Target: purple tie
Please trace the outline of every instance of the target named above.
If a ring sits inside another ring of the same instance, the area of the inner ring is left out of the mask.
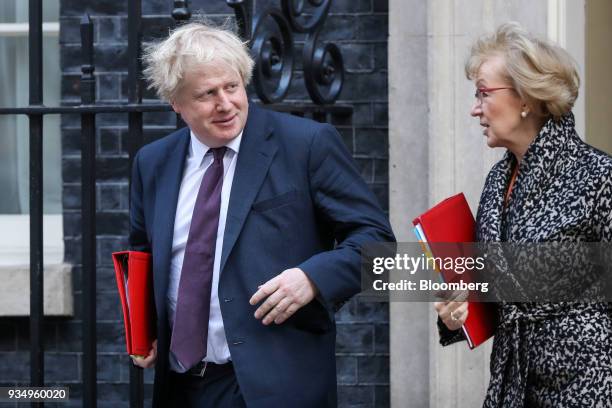
[[[223,179],[223,158],[227,147],[210,149],[214,156],[214,161],[207,169],[203,177],[193,211],[191,224],[186,245],[180,280],[174,325],[171,340],[170,349],[185,369],[189,369],[202,360],[206,355],[208,328],[214,259],[221,201],[221,194]]]

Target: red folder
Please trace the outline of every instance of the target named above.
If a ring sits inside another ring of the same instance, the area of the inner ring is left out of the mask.
[[[155,338],[155,323],[154,311],[151,254],[137,251],[121,251],[112,254],[115,272],[124,318],[126,344],[128,354],[141,357],[148,356]]]
[[[475,242],[475,221],[464,195],[461,193],[444,200],[412,221],[415,226],[420,226],[434,256],[442,256],[436,253],[435,243],[468,242]],[[463,328],[469,347],[473,349],[494,335],[496,323],[495,308],[491,304],[476,302],[468,302],[468,317]],[[441,271],[446,282],[452,280],[454,272],[448,271]],[[450,247],[444,246],[446,252],[443,256],[454,255],[448,253]],[[456,256],[462,256],[458,252]]]

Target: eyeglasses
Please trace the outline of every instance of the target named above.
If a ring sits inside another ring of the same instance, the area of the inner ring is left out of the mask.
[[[483,98],[489,95],[486,94],[489,93],[499,90],[510,89],[515,89],[511,87],[504,87],[488,88],[480,87],[482,88],[477,88],[475,94],[475,99],[476,97],[481,105],[483,102]]]

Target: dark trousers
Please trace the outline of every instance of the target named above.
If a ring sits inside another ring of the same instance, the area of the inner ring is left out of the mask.
[[[170,395],[171,407],[184,408],[247,408],[243,398],[234,372],[233,371],[211,381],[187,374],[170,373]]]

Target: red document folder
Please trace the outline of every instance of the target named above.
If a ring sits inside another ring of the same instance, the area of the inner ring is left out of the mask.
[[[148,356],[155,336],[153,290],[151,254],[137,251],[121,251],[112,254],[116,277],[124,318],[125,333],[127,350],[128,354],[135,356]]]
[[[475,221],[464,195],[461,193],[444,200],[423,214],[413,220],[413,224],[420,227],[431,250],[437,257],[435,243],[468,242],[475,242]],[[468,317],[463,328],[469,347],[473,349],[493,336],[496,324],[495,308],[488,303],[468,302]],[[442,275],[446,281],[452,280],[454,272],[442,271]],[[448,252],[448,246],[444,250]],[[449,256],[446,252],[443,256]]]

